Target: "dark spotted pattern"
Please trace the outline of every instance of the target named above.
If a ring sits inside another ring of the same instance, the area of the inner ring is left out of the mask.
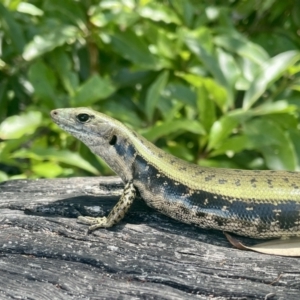
[[[135,156],[136,151],[132,144],[123,143],[123,142],[121,143],[117,143],[114,145],[113,146],[116,150],[119,155],[124,158],[130,159]]]
[[[143,190],[138,190],[142,196],[146,196],[145,189],[152,195],[144,197],[148,205],[153,207],[165,214],[187,223],[192,223],[202,227],[226,230],[240,234],[238,223],[246,227],[255,224],[256,235],[262,234],[270,230],[272,223],[275,231],[274,223],[278,224],[278,230],[288,230],[295,227],[295,224],[299,224],[300,218],[299,219],[300,204],[293,201],[285,201],[281,203],[273,204],[269,201],[259,202],[254,199],[235,199],[221,195],[213,194],[203,190],[191,190],[183,184],[177,182],[165,175],[161,173],[141,156],[137,155],[134,164],[134,182],[143,182]],[[156,195],[160,195],[164,200],[164,205],[159,201],[159,208],[156,203]],[[170,209],[175,203],[178,207],[178,212]],[[253,236],[255,234],[244,232],[243,235]],[[214,220],[210,223],[205,221],[209,217]],[[220,185],[227,181],[220,178]],[[209,182],[209,176],[204,179]],[[255,179],[250,182],[255,185]],[[267,182],[271,185],[271,181]],[[240,183],[236,182],[237,186]]]

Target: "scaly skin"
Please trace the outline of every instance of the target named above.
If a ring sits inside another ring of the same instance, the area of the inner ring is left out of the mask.
[[[200,167],[186,162],[162,151],[137,133],[131,130],[118,121],[108,116],[87,108],[66,108],[52,111],[51,116],[56,124],[86,144],[92,152],[100,156],[122,179],[126,186],[125,191],[117,204],[107,218],[98,218],[80,217],[80,221],[91,225],[90,230],[112,226],[122,219],[133,201],[137,189],[148,205],[173,218],[188,224],[194,224],[203,228],[217,229],[255,238],[268,238],[296,236],[300,236],[300,173],[284,171],[255,171]]]

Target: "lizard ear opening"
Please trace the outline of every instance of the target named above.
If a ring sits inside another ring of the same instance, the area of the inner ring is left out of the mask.
[[[117,141],[117,136],[115,135],[113,135],[110,140],[109,143],[111,145],[115,145]]]

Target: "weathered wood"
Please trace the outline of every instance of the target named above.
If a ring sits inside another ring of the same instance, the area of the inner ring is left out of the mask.
[[[0,186],[0,298],[39,299],[181,299],[300,299],[300,259],[266,255],[233,249],[221,232],[209,231],[180,223],[160,214],[149,208],[139,198],[123,221],[114,228],[99,230],[87,235],[87,226],[76,223],[76,218],[79,214],[88,215],[106,215],[118,199],[123,185],[117,177],[108,178],[81,178],[42,180],[19,180],[4,182]],[[250,244],[252,240],[243,238],[242,241]]]

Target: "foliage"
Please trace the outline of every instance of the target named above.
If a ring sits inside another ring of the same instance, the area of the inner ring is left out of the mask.
[[[50,110],[61,107],[91,106],[95,109],[115,117],[141,133],[160,147],[188,161],[208,166],[243,168],[300,170],[299,100],[300,84],[299,72],[300,68],[299,7],[295,1],[252,1],[248,0],[218,1],[169,0],[163,1],[105,0],[101,1],[47,0],[5,0],[0,6],[0,122],[0,179],[51,177],[109,173],[108,168],[84,146],[54,125],[49,118]]]

